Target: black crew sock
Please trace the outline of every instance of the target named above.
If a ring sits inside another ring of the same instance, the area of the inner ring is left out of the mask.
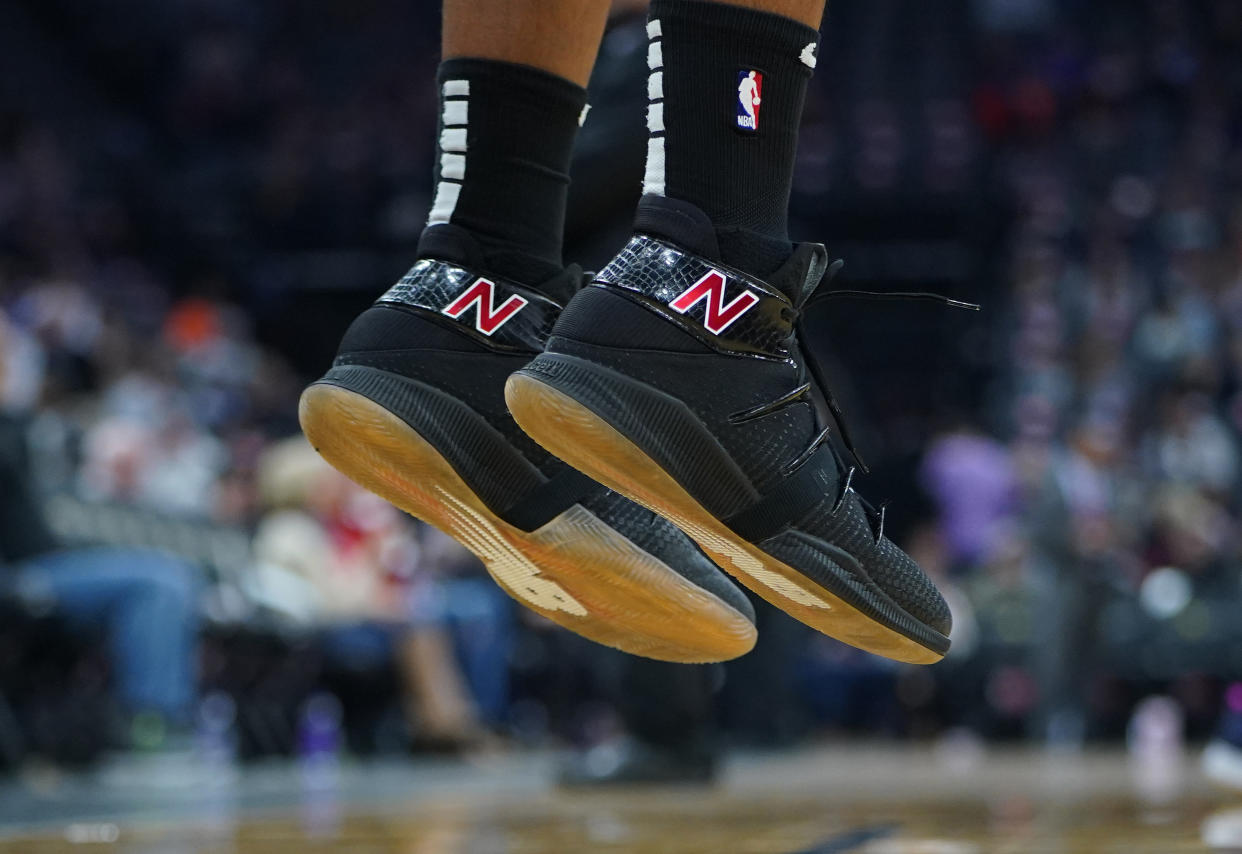
[[[435,175],[436,195],[421,246],[446,244],[435,239],[435,232],[446,223],[464,231],[478,243],[488,271],[533,286],[555,276],[562,269],[562,246],[571,153],[586,99],[585,89],[551,73],[533,67],[484,59],[459,58],[442,61],[437,77],[441,108]]]
[[[767,12],[699,0],[653,0],[649,14],[649,148],[644,193],[685,201],[703,210],[716,230],[723,262],[759,276],[777,269],[793,253],[788,234],[788,209],[799,128],[807,86],[815,61],[819,32],[799,22]],[[759,100],[752,111],[743,106],[754,94]]]

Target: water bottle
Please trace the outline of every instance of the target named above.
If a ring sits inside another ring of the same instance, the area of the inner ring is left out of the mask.
[[[320,693],[311,696],[303,705],[298,728],[298,754],[304,782],[309,786],[316,787],[333,784],[337,776],[342,739],[342,709],[339,701],[332,694]]]
[[[339,797],[340,777],[340,757],[342,742],[342,710],[339,701],[331,694],[321,693],[311,696],[303,705],[298,728],[298,753],[303,791],[301,809],[303,828],[306,834],[313,838],[336,836],[342,817]]]
[[[1176,701],[1166,696],[1154,696],[1144,699],[1136,708],[1128,727],[1128,746],[1134,783],[1141,798],[1152,804],[1166,804],[1174,800],[1182,789],[1184,774],[1184,727],[1182,710]]]
[[[196,718],[195,749],[209,789],[233,785],[237,777],[238,741],[236,725],[236,705],[231,696],[223,692],[215,691],[203,698],[198,707]]]

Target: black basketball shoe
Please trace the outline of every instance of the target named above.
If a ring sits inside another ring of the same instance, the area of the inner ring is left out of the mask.
[[[675,661],[699,662],[731,659],[750,650],[756,638],[753,609],[744,594],[673,525],[563,464],[528,438],[507,413],[502,393],[506,378],[538,353],[562,306],[544,294],[572,295],[582,283],[582,271],[573,268],[536,290],[488,274],[479,267],[477,245],[465,232],[445,224],[428,229],[420,246],[420,261],[348,329],[331,370],[303,393],[299,410],[301,424],[311,443],[337,470],[411,514],[447,532],[477,555],[498,583],[514,598],[555,622],[593,640],[639,655]]]
[[[588,475],[676,522],[720,565],[770,602],[822,632],[866,650],[906,662],[937,662],[948,651],[951,617],[944,599],[916,563],[884,536],[884,514],[862,501],[851,486],[855,469],[846,467],[828,440],[829,428],[816,403],[817,396],[841,424],[840,412],[799,343],[798,316],[829,269],[824,246],[801,244],[786,264],[765,282],[720,263],[715,231],[697,207],[649,196],[640,205],[635,238],[562,312],[543,353],[509,379],[505,393],[518,425],[547,449]]]

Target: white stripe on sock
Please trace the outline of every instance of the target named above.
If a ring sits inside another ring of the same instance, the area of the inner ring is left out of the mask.
[[[663,71],[654,71],[649,74],[648,91],[649,100],[658,100],[663,99]]]
[[[665,195],[665,130],[663,104],[663,63],[661,41],[661,27],[659,19],[651,19],[646,27],[649,39],[648,54],[648,64],[649,70],[647,123],[649,134],[643,189],[644,194]]]
[[[446,126],[463,126],[467,125],[468,112],[468,101],[464,100],[444,101],[443,114],[443,124]]]
[[[434,201],[428,217],[428,224],[441,224],[450,222],[460,195],[466,170],[466,162],[469,80],[448,80],[443,83],[440,146],[440,173]],[[461,100],[447,100],[455,97]]]
[[[649,104],[647,110],[647,128],[650,133],[664,132],[665,128],[663,113],[663,102],[657,103]]]
[[[440,179],[464,180],[466,159],[464,155],[446,152],[441,155],[440,164]]]
[[[663,136],[649,138],[648,143],[647,157],[643,188],[643,193],[663,196],[665,192],[665,140]]]
[[[435,200],[428,219],[428,224],[440,224],[450,222],[462,187],[460,183],[442,180],[438,184]]]
[[[660,43],[660,19],[653,17],[647,24],[647,67],[652,71],[647,77],[647,111],[647,133],[651,135],[647,139],[647,172],[642,177],[642,193],[658,197],[664,195],[664,87],[664,53]]]
[[[467,129],[463,127],[461,128],[443,128],[440,139],[440,146],[442,151],[465,153],[467,149]]]

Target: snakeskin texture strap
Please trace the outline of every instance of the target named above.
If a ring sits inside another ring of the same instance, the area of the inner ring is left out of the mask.
[[[535,291],[498,278],[481,276],[447,262],[431,259],[420,259],[402,279],[379,298],[378,302],[410,306],[437,314],[445,321],[454,322],[483,343],[494,349],[540,351],[562,307]]]
[[[641,298],[646,305],[694,334],[710,346],[722,351],[782,358],[789,357],[787,344],[791,329],[790,302],[785,296],[768,285],[734,270],[714,266],[707,261],[653,237],[640,235],[632,238],[626,246],[595,278],[593,284],[624,289]]]

